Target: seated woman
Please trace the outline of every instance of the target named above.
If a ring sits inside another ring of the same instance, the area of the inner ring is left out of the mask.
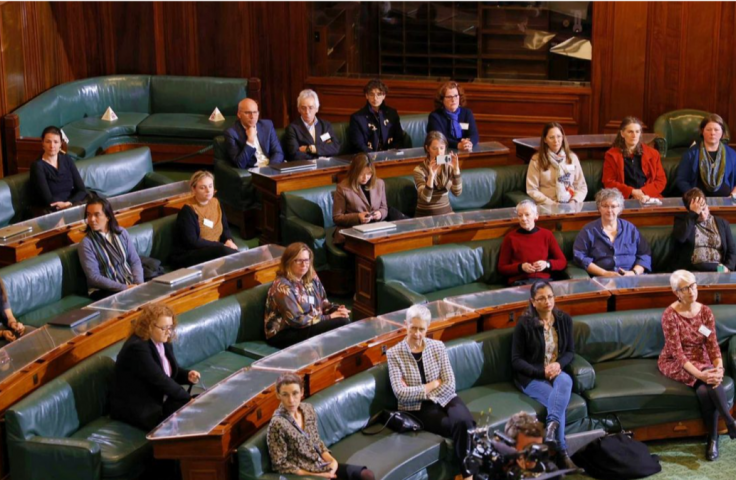
[[[612,147],[605,154],[602,180],[605,188],[615,188],[619,190],[625,199],[631,198],[645,202],[651,197],[660,198],[667,182],[666,176],[663,169],[659,152],[641,142],[642,122],[634,117],[624,117]]]
[[[588,191],[584,175],[578,158],[570,149],[562,125],[556,122],[549,122],[544,127],[542,133],[539,152],[533,155],[527,171],[526,188],[527,193],[536,203],[550,205],[558,203],[584,202]]]
[[[724,197],[736,194],[736,152],[724,142],[723,136],[725,129],[725,123],[719,115],[710,114],[700,122],[701,140],[683,155],[678,168],[676,184],[679,191],[683,193],[695,187],[699,188],[708,196],[717,196]]]
[[[399,116],[396,110],[386,105],[384,101],[388,92],[387,86],[380,79],[373,79],[368,82],[364,88],[364,92],[367,102],[362,109],[351,115],[348,130],[348,138],[353,152],[374,152],[402,148],[404,135]]]
[[[267,442],[273,470],[278,473],[317,477],[334,478],[341,480],[371,480],[375,478],[373,472],[366,467],[340,463],[333,457],[319,436],[316,412],[310,404],[302,402],[304,391],[301,377],[293,373],[284,373],[276,381],[276,395],[280,402],[272,417],[267,430]]]
[[[534,226],[538,216],[536,204],[530,200],[523,200],[516,206],[516,211],[519,222],[519,228],[508,233],[504,238],[501,246],[497,268],[499,273],[507,278],[509,285],[520,285],[532,283],[539,279],[549,279],[552,272],[561,272],[567,267],[567,261],[551,231]]]
[[[337,227],[334,233],[335,244],[341,244],[345,241],[340,231],[353,226],[386,219],[388,215],[388,207],[386,201],[385,185],[384,181],[376,176],[375,166],[366,153],[356,154],[349,167],[346,178],[338,184],[334,195],[333,212],[333,221]]]
[[[42,157],[31,164],[30,169],[30,177],[32,196],[36,201],[35,207],[40,215],[64,209],[83,203],[88,193],[74,162],[70,156],[60,152],[62,140],[60,128],[49,126],[44,129],[41,136],[43,151]]]
[[[427,133],[435,131],[442,133],[446,138],[450,148],[470,152],[479,142],[479,136],[472,110],[466,108],[466,98],[464,90],[460,85],[453,81],[441,84],[434,101],[436,110],[429,115],[427,127]]]
[[[148,304],[143,309],[140,317],[135,321],[131,334],[124,344],[117,357],[111,394],[111,417],[149,431],[189,401],[191,397],[181,385],[185,384],[196,384],[200,378],[200,372],[179,368],[171,343],[175,336],[176,316],[169,306],[158,304]]]
[[[530,303],[528,309],[520,317],[513,333],[511,362],[517,387],[530,397],[539,402],[547,408],[545,441],[557,447],[559,468],[577,468],[568,455],[565,437],[566,410],[569,403],[572,389],[572,378],[563,371],[574,359],[574,348],[572,318],[566,313],[555,308],[555,296],[551,286],[548,282],[541,280],[533,284],[530,291]]]
[[[621,192],[616,189],[602,189],[595,196],[596,205],[601,215],[600,219],[589,223],[580,231],[576,238],[573,246],[574,262],[593,276],[602,276],[639,275],[651,270],[651,255],[649,246],[636,227],[628,221],[618,218],[623,206],[624,201]]]
[[[271,345],[278,348],[285,348],[299,342],[349,323],[349,312],[344,305],[333,304],[328,301],[325,290],[313,267],[313,252],[303,243],[293,243],[284,250],[275,279],[268,292],[264,319],[266,341]]]
[[[431,312],[424,305],[415,305],[407,310],[406,317],[407,337],[388,351],[387,358],[391,387],[398,401],[398,410],[409,412],[420,420],[425,430],[446,437],[453,439],[456,458],[465,458],[468,448],[468,429],[474,428],[475,422],[467,407],[455,393],[455,379],[445,346],[441,341],[426,338],[431,319]],[[463,465],[460,470],[464,479],[472,478],[473,473]]]
[[[36,329],[30,326],[26,326],[18,321],[13,315],[4,282],[0,278],[0,347],[14,341],[21,336]]]
[[[728,402],[722,383],[724,372],[723,360],[717,339],[714,315],[709,307],[697,302],[698,293],[695,275],[685,270],[677,270],[670,277],[670,283],[677,300],[666,309],[661,317],[665,343],[658,360],[658,368],[665,376],[688,385],[694,389],[700,405],[702,417],[706,427],[707,435],[706,460],[715,461],[719,455],[719,444],[718,425],[719,415],[723,417],[731,439],[736,439],[736,423],[730,413]]]
[[[683,268],[709,272],[722,271],[728,272],[733,271],[736,266],[736,248],[728,220],[710,215],[705,195],[700,189],[694,188],[687,191],[683,196],[683,202],[687,209],[688,213],[675,215],[673,233],[677,248],[675,250],[679,257],[678,265]]]
[[[449,192],[458,197],[462,192],[462,181],[458,156],[454,152],[450,154],[451,161],[438,165],[437,156],[444,157],[447,147],[447,140],[442,133],[433,131],[428,134],[425,140],[424,147],[427,157],[424,162],[416,166],[413,172],[415,184],[417,191],[417,205],[415,217],[427,216],[444,214],[453,212],[449,199]]]
[[[233,241],[225,214],[222,210],[218,199],[214,197],[214,176],[208,171],[196,171],[190,180],[190,186],[195,197],[180,210],[177,216],[173,243],[172,262],[178,267],[187,267],[239,252],[238,247]]]
[[[135,286],[144,282],[144,278],[142,264],[133,241],[126,230],[119,227],[110,203],[105,199],[94,196],[86,205],[85,221],[87,225],[85,231],[86,235],[80,243],[79,252],[80,263],[87,279],[88,287],[93,290],[90,296],[96,300]]]

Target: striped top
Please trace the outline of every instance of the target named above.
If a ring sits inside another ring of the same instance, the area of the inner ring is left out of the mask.
[[[453,212],[449,199],[449,192],[456,196],[462,195],[462,180],[460,174],[455,175],[452,166],[449,164],[442,165],[434,181],[434,185],[428,185],[427,182],[430,176],[429,163],[429,159],[425,159],[425,161],[415,167],[413,174],[418,197],[415,217],[429,216],[449,213]]]

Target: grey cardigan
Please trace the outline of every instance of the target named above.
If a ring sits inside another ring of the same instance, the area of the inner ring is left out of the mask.
[[[103,275],[99,263],[92,246],[92,241],[86,236],[81,242],[78,251],[80,262],[86,277],[89,288],[117,292],[124,290],[128,287],[121,283],[116,282]],[[136,284],[140,284],[144,282],[144,278],[142,264],[133,242],[127,231],[121,227],[120,239],[122,243],[126,246],[127,254],[127,260],[130,266]]]

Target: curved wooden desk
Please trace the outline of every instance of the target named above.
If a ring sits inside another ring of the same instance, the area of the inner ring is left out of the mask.
[[[282,173],[270,167],[250,169],[253,185],[261,192],[262,202],[263,227],[260,239],[262,244],[277,243],[280,239],[280,197],[282,193],[316,187],[336,184],[346,176],[353,155],[348,155],[316,160],[314,170],[289,173]],[[388,178],[412,174],[414,168],[427,157],[422,147],[402,150],[394,150],[370,154],[380,178]],[[480,142],[471,153],[459,153],[461,169],[480,168],[507,164],[509,149],[498,142]]]
[[[10,265],[71,244],[78,243],[84,236],[84,206],[82,205],[25,221],[14,225],[30,226],[32,230],[27,233],[11,237],[4,241],[0,239],[0,266]],[[126,228],[137,224],[154,220],[175,213],[183,207],[193,196],[187,182],[183,181],[113,197],[109,199],[115,213],[119,225]]]

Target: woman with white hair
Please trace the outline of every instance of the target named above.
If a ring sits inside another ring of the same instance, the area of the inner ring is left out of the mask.
[[[413,305],[406,313],[407,337],[388,351],[387,358],[392,389],[398,400],[398,410],[409,412],[421,421],[425,430],[446,437],[453,438],[457,458],[465,458],[468,446],[468,429],[474,428],[475,423],[471,414],[462,400],[456,395],[454,374],[444,344],[440,341],[425,338],[432,318],[430,311],[424,305]],[[462,466],[462,476],[467,479],[474,474]]]
[[[661,317],[665,343],[658,360],[659,370],[666,376],[694,388],[701,408],[701,412],[707,433],[706,460],[711,461],[718,459],[718,425],[719,415],[723,417],[731,439],[736,439],[736,423],[730,413],[727,398],[722,384],[724,372],[723,361],[718,343],[714,316],[710,308],[697,302],[698,290],[695,276],[687,270],[677,270],[670,277],[670,283],[677,300],[666,309]]]
[[[575,263],[586,270],[590,275],[609,277],[627,275],[640,275],[651,270],[651,253],[648,244],[633,224],[625,220],[618,218],[624,204],[624,200],[620,191],[612,188],[600,190],[595,197],[597,207],[601,215],[600,219],[587,224],[579,233],[574,243],[573,250]]]
[[[510,232],[505,236],[501,246],[498,263],[498,270],[501,275],[507,277],[509,285],[521,285],[531,283],[540,279],[549,279],[552,272],[558,272],[564,270],[567,265],[567,261],[552,232],[544,228],[536,227],[535,223],[538,218],[537,205],[531,200],[520,201],[516,208],[517,217],[519,221],[519,228]]]
[[[284,142],[287,160],[307,160],[337,155],[340,150],[340,143],[336,136],[331,123],[322,119],[317,119],[316,115],[319,110],[319,99],[316,92],[310,89],[305,89],[298,95],[297,104],[300,118],[291,123],[286,129]]]

